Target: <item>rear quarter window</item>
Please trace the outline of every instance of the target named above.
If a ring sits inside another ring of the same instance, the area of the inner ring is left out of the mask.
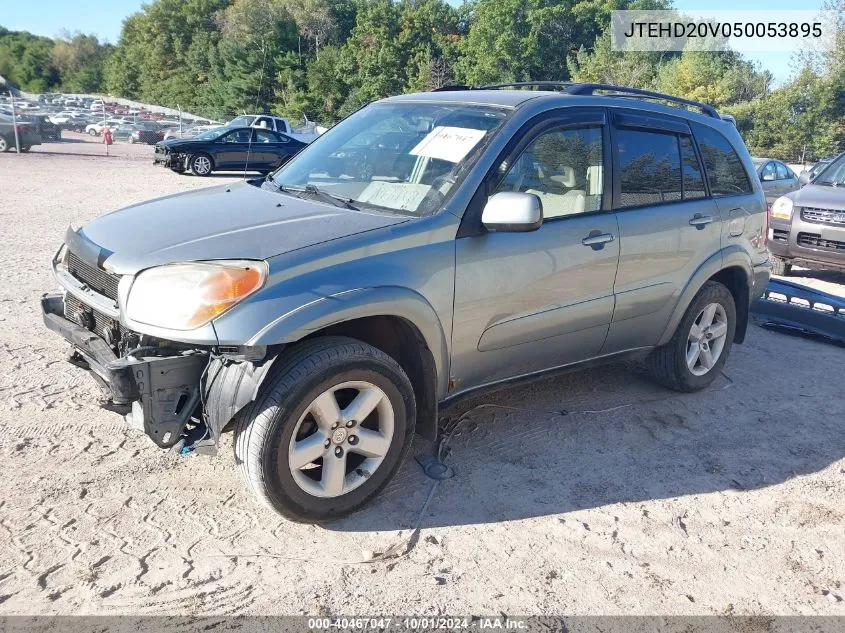
[[[726,137],[716,130],[699,124],[692,124],[693,129],[703,161],[712,196],[719,197],[747,194],[753,191],[748,176],[736,151]]]

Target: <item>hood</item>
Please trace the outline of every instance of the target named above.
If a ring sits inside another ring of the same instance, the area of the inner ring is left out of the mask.
[[[189,141],[197,141],[194,137],[175,137],[163,140],[156,144],[170,149],[177,149],[181,146],[185,144]],[[166,133],[162,131],[162,134]]]
[[[802,207],[818,208],[838,210],[845,210],[845,186],[835,187],[831,186],[815,185],[811,183],[790,195],[795,205]]]
[[[79,230],[79,238],[99,253],[97,257],[104,267],[120,274],[133,274],[147,267],[177,262],[222,259],[263,259],[332,240],[408,221],[408,217],[339,208],[263,189],[241,182],[172,195],[124,208],[94,220]]]

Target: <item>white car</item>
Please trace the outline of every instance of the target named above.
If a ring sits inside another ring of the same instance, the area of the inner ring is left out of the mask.
[[[107,127],[114,130],[121,125],[129,123],[127,119],[109,118],[105,122],[100,122],[89,124],[85,129],[86,133],[92,136],[99,136],[103,131]]]

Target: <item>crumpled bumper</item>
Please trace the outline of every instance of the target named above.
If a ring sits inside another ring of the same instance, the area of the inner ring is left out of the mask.
[[[201,350],[175,352],[171,355],[117,357],[110,345],[99,336],[65,317],[64,298],[62,294],[45,294],[41,300],[42,315],[46,326],[70,343],[87,368],[108,394],[112,403],[118,405],[130,405],[133,426],[143,427],[148,436],[160,447],[170,447],[178,441],[185,426],[200,403],[200,382],[209,360],[208,354]]]

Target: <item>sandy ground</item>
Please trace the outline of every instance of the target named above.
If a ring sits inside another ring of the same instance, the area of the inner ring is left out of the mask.
[[[0,219],[2,223],[0,327],[0,614],[161,614],[412,613],[541,614],[845,614],[845,399],[842,394],[844,348],[752,327],[745,345],[735,347],[724,374],[709,391],[692,395],[673,394],[651,384],[636,365],[612,366],[503,390],[443,412],[454,420],[469,410],[450,446],[455,478],[434,484],[411,459],[376,504],[349,519],[324,527],[291,524],[251,501],[234,467],[230,435],[216,457],[170,455],[95,405],[96,390],[88,375],[64,362],[65,346],[42,326],[38,305],[40,293],[54,288],[47,266],[68,225],[150,197],[223,181],[180,176],[151,165],[152,148],[117,144],[106,159],[103,147],[76,135],[75,142],[41,145],[28,155],[0,154]],[[843,277],[812,275],[813,282],[834,289]],[[430,453],[432,446],[420,440],[416,453]]]

